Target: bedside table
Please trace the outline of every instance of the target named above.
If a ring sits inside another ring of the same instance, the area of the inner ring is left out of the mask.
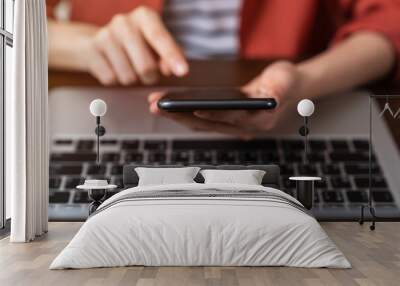
[[[301,202],[304,206],[305,208],[310,209],[311,209],[313,205],[314,193],[314,183],[315,181],[319,181],[322,179],[319,177],[300,176],[298,177],[290,177],[289,180],[294,181],[296,181],[296,199]]]
[[[92,201],[92,202],[89,206],[89,216],[93,213],[94,213],[104,200],[106,198],[107,190],[117,188],[117,186],[116,185],[108,184],[108,180],[85,180],[84,184],[83,185],[79,185],[75,188],[80,189],[87,190],[88,192],[88,196]]]

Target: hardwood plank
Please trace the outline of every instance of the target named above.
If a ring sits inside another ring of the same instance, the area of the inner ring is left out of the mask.
[[[50,223],[50,229],[49,233],[29,244],[10,244],[8,238],[0,240],[0,285],[4,286],[13,285],[52,285],[70,285],[125,285],[148,286],[169,286],[192,285],[198,286],[233,285],[243,286],[286,285],[303,285],[308,286],[331,285],[391,286],[399,285],[398,273],[400,273],[400,223],[387,222],[378,224],[375,232],[369,231],[368,225],[360,226],[356,223],[338,222],[336,223],[322,223],[323,228],[348,258],[352,264],[353,269],[315,269],[280,267],[146,267],[142,266],[76,270],[66,270],[50,271],[48,267],[57,254],[64,248],[81,226],[81,223]]]

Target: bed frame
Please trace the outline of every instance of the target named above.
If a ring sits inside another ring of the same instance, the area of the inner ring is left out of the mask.
[[[192,165],[203,169],[209,169],[232,170],[254,169],[267,171],[262,180],[262,185],[266,187],[279,188],[280,168],[276,165]],[[129,165],[125,165],[123,169],[123,179],[124,189],[135,187],[137,186],[139,181],[139,177],[135,170],[136,167],[169,168],[184,167],[184,165],[139,165],[131,164]],[[106,190],[100,189],[102,190],[94,190],[88,193],[89,198],[92,202],[89,207],[89,215],[96,211],[98,207],[102,202],[106,195]],[[194,178],[195,182],[200,183],[204,183],[204,178],[200,173]]]
[[[262,183],[263,186],[277,188],[279,187],[280,169],[278,165],[214,165],[190,165],[204,169],[214,169],[229,170],[233,170],[254,169],[267,171],[263,178]],[[136,167],[169,168],[179,167],[183,167],[183,165],[162,165],[158,166],[150,165],[139,165],[131,164],[129,165],[125,165],[123,169],[123,180],[124,188],[129,188],[137,186],[139,179],[138,175],[135,170]],[[198,183],[204,183],[204,178],[200,173],[200,171],[194,180]]]

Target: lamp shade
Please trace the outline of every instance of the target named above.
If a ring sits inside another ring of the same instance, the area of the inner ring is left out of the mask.
[[[314,104],[311,100],[307,99],[304,99],[300,101],[297,106],[297,110],[300,115],[304,117],[308,117],[312,115],[314,112],[314,108],[315,110]]]
[[[107,105],[104,100],[98,99],[94,99],[90,104],[90,111],[93,116],[104,116],[107,111]]]

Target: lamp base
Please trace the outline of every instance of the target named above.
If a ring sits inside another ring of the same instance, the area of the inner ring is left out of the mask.
[[[314,197],[314,183],[315,181],[319,181],[322,179],[319,177],[313,177],[302,176],[298,177],[290,177],[289,180],[294,181],[296,181],[296,199],[303,204],[304,207],[309,210],[312,209],[313,205]]]
[[[107,189],[89,189],[88,191],[88,195],[89,199],[93,200],[89,207],[89,215],[90,215],[95,212],[102,202],[106,196],[107,192]]]
[[[309,210],[311,209],[313,205],[314,191],[314,181],[296,181],[296,185],[297,199],[303,204],[305,208]]]
[[[303,137],[308,135],[309,133],[309,129],[305,126],[301,126],[298,131],[301,136],[303,136]]]
[[[361,213],[359,223],[361,225],[363,225],[365,221],[364,218],[364,212],[365,208],[369,209],[369,210],[371,217],[371,222],[370,229],[371,231],[375,230],[376,217],[375,212],[375,208],[371,205],[362,205],[361,208]]]

